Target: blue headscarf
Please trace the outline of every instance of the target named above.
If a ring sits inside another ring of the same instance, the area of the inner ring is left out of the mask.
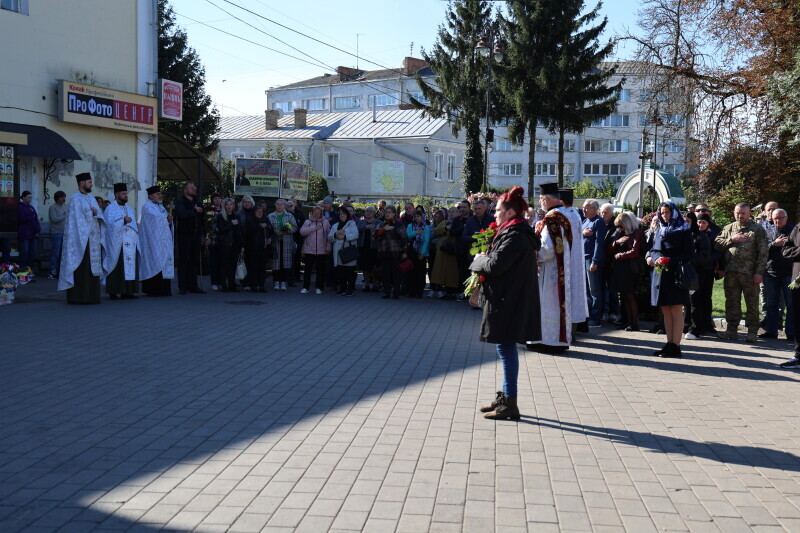
[[[665,235],[675,231],[689,230],[690,226],[682,216],[676,204],[670,201],[667,201],[660,204],[657,215],[661,232]],[[669,222],[665,222],[662,217],[660,210],[663,207],[668,207],[671,211]]]

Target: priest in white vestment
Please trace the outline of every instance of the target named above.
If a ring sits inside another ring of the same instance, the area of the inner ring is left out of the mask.
[[[134,210],[127,205],[128,199],[127,184],[117,182],[114,186],[114,199],[106,208],[103,214],[106,225],[106,253],[103,263],[104,270],[107,274],[106,279],[106,290],[112,300],[136,298],[135,294],[138,290],[137,275],[137,260],[139,253],[139,233]]]
[[[536,232],[542,241],[538,256],[539,270],[538,275],[541,318],[541,340],[525,344],[529,349],[546,353],[560,353],[568,350],[571,339],[572,329],[571,307],[574,300],[572,293],[570,252],[572,239],[571,224],[563,212],[558,208],[561,204],[558,194],[557,184],[543,184],[541,188],[540,203],[546,213],[545,217],[536,224]]]
[[[582,221],[581,216],[573,206],[573,188],[559,188],[559,197],[563,205],[559,210],[566,216],[570,223],[572,235],[572,243],[570,253],[570,262],[572,278],[571,313],[573,325],[581,324],[581,332],[588,332],[588,326],[586,322],[589,316],[586,289],[586,271],[584,253],[582,243]]]
[[[95,198],[91,193],[93,185],[92,176],[88,173],[82,173],[76,176],[79,191],[71,196],[64,233],[58,290],[67,290],[67,303],[74,304],[99,304],[101,300],[100,280],[104,275],[102,263],[105,243],[105,224],[102,211]]]
[[[162,195],[160,186],[156,185],[147,189],[148,199],[142,208],[139,229],[141,257],[139,264],[139,278],[142,282],[142,291],[150,296],[171,296],[171,281],[174,277],[174,245],[173,218],[162,205]]]

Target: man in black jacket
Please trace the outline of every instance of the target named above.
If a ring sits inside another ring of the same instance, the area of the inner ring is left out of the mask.
[[[196,199],[197,189],[194,183],[188,181],[183,188],[183,195],[176,200],[175,207],[177,255],[179,294],[194,293],[205,293],[198,285],[197,281],[200,259],[200,248],[203,226],[203,208],[201,203]]]
[[[780,307],[782,299],[784,304],[786,321],[785,326],[785,332],[788,339],[793,340],[795,334],[794,327],[794,316],[790,290],[788,287],[792,280],[792,260],[783,257],[782,251],[787,242],[794,226],[789,222],[786,211],[782,209],[774,209],[771,213],[776,237],[768,243],[768,256],[766,273],[763,282],[765,301],[765,332],[759,335],[760,338],[777,338],[778,329],[781,319]]]
[[[463,289],[466,280],[468,276],[468,269],[470,260],[468,254],[471,242],[465,244],[462,238],[465,225],[471,215],[470,204],[466,199],[458,204],[459,216],[453,220],[451,225],[450,234],[455,237],[456,256],[459,274],[459,288]],[[461,301],[466,300],[462,290],[458,297]]]

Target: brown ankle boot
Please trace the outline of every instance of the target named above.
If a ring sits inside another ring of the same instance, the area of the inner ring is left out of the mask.
[[[492,412],[502,405],[505,398],[503,391],[496,391],[496,397],[494,401],[490,404],[485,406],[480,407],[479,411],[483,413]]]
[[[508,419],[513,420],[520,420],[520,413],[517,406],[517,399],[513,398],[505,397],[502,405],[497,408],[495,412],[485,414],[483,418],[495,420],[504,420]]]

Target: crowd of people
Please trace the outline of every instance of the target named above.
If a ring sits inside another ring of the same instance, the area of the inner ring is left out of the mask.
[[[301,294],[332,292],[351,297],[357,290],[357,272],[362,274],[361,292],[379,294],[385,299],[429,297],[465,301],[464,282],[474,270],[473,235],[497,226],[498,201],[486,199],[429,209],[407,202],[401,207],[379,202],[358,215],[348,199],[336,208],[330,196],[306,210],[297,199],[277,199],[272,209],[246,195],[239,202],[213,194],[210,205],[202,205],[194,183],[187,183],[169,211],[163,206],[159,187],[151,187],[139,221],[128,204],[125,184],[114,185],[114,200],[102,207],[91,193],[91,176],[86,172],[77,177],[79,189],[67,206],[65,194],[58,191],[49,210],[51,241],[50,277],[57,278],[70,303],[99,303],[101,280],[112,299],[135,298],[140,281],[144,293],[155,296],[172,294],[170,281],[177,273],[179,294],[205,292],[197,282],[201,272],[209,273],[212,290],[265,292],[269,273],[275,292],[298,288]],[[545,301],[561,303],[537,310],[543,326],[539,335],[526,339],[529,348],[551,352],[566,351],[577,334],[605,325],[638,332],[642,315],[655,322],[650,332],[667,336],[665,345],[653,355],[680,358],[682,341],[709,336],[738,340],[744,297],[746,342],[778,337],[782,329],[787,341],[795,341],[796,321],[794,310],[800,291],[789,287],[800,271],[800,235],[776,202],[765,203],[761,222],[753,220],[750,205],[738,204],[733,213],[735,221],[721,228],[715,224],[708,205],[689,206],[684,213],[668,201],[641,221],[630,211],[615,213],[612,205],[587,198],[579,209],[573,206],[573,190],[544,183],[538,207],[517,204],[514,219],[524,221],[540,242],[537,254],[538,292]],[[32,263],[35,240],[41,230],[27,190],[19,203],[20,263]],[[714,281],[724,280],[726,330],[717,332],[711,311]],[[800,367],[800,358],[795,357],[781,366]]]

